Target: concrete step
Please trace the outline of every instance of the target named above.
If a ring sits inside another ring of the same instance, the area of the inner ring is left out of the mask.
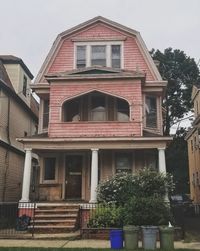
[[[58,223],[61,222],[59,223],[66,222],[70,222],[74,223],[76,220],[77,219],[72,219],[62,220],[64,219],[60,220],[55,219],[51,220],[47,219],[49,220],[40,219],[42,220],[34,220],[34,223],[42,223],[43,222],[52,223],[56,222],[54,223]],[[33,222],[32,220],[31,222]]]
[[[37,206],[35,210],[35,217],[33,221],[31,221],[31,223],[30,230],[32,226],[32,228],[35,231],[39,233],[57,233],[61,232],[66,231],[68,232],[73,231],[77,228],[79,220],[78,218],[79,214],[79,210],[80,206],[77,204],[54,203],[37,203]]]
[[[77,214],[38,214],[40,215],[35,215],[35,219],[40,218],[76,218],[77,216]]]
[[[79,210],[78,208],[62,209],[58,208],[56,209],[37,209],[36,208],[35,213],[53,213],[51,212],[55,213],[59,213],[61,212],[65,213],[74,212],[78,212]]]
[[[67,226],[61,225],[62,226],[58,225],[36,225],[32,226],[33,225],[29,226],[29,229],[33,229],[31,228],[38,229],[47,229],[51,230],[56,229],[61,229],[74,230],[74,225],[65,225]]]

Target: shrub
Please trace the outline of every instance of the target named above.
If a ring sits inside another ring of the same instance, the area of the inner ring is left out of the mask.
[[[155,170],[144,168],[146,169],[139,170],[136,174],[119,173],[109,180],[100,183],[97,189],[97,198],[98,202],[103,203],[114,203],[117,205],[123,205],[129,200],[133,197],[147,197],[151,196],[158,197],[165,195],[167,189],[169,194],[174,187],[171,176],[165,176],[159,173]]]
[[[122,226],[122,222],[121,217],[122,216],[121,209],[120,207],[110,206],[104,206],[100,205],[95,209],[93,209],[91,213],[92,215],[91,219],[89,220],[88,227],[95,228],[107,228],[116,227],[114,228],[120,227]]]
[[[123,205],[130,197],[134,195],[134,175],[125,173],[121,172],[123,173],[117,173],[114,177],[109,180],[102,182],[98,185],[97,192],[97,201],[100,203],[105,203],[119,205]]]
[[[150,196],[152,197],[134,197],[129,200],[124,206],[123,211],[122,209],[123,224],[125,225],[129,224],[136,225],[163,225],[167,224],[170,220],[170,210],[169,206],[165,203],[161,197],[156,197]]]

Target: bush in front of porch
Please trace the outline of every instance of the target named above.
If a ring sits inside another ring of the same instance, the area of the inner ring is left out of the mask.
[[[171,221],[169,206],[164,200],[166,188],[170,194],[173,190],[174,186],[171,175],[166,176],[154,170],[145,168],[146,169],[141,170],[134,174],[122,173],[118,173],[112,178],[99,184],[97,191],[97,198],[99,203],[107,205],[108,209],[101,211],[97,211],[95,215],[90,220],[90,227],[104,226],[109,227],[117,227],[128,224],[141,225],[160,225],[167,224],[170,219]],[[108,218],[108,211],[110,216]]]

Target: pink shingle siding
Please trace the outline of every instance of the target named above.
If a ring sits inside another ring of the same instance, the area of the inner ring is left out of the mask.
[[[141,90],[141,86],[140,82],[127,80],[125,81],[114,81],[114,80],[106,82],[107,81],[91,81],[91,79],[89,83],[85,82],[78,83],[74,82],[52,84],[50,88],[50,110],[49,137],[71,137],[84,135],[85,136],[129,136],[133,135],[137,136],[141,136],[142,100]],[[125,122],[121,123],[117,122],[103,122],[99,123],[93,122],[78,122],[63,123],[61,120],[61,108],[64,101],[71,98],[85,94],[94,90],[105,93],[125,99],[129,103],[130,107],[130,122]]]
[[[151,73],[147,64],[136,42],[135,38],[130,36],[125,33],[117,31],[109,27],[102,24],[97,24],[86,30],[74,35],[70,37],[65,38],[60,47],[56,53],[56,56],[50,64],[49,68],[48,73],[60,72],[69,71],[74,68],[74,45],[73,38],[79,39],[82,38],[84,39],[89,38],[98,38],[103,39],[102,38],[106,39],[119,38],[121,37],[122,41],[125,37],[124,44],[124,69],[129,70],[137,70],[144,71],[147,75],[147,80],[155,80]]]

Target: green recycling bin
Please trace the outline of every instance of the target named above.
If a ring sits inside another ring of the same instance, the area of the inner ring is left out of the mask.
[[[160,248],[167,250],[171,250],[174,249],[174,227],[169,227],[165,226],[167,227],[159,227],[160,237]]]
[[[123,227],[124,234],[125,248],[128,250],[133,250],[138,248],[138,237],[139,227],[132,225],[128,225]]]

